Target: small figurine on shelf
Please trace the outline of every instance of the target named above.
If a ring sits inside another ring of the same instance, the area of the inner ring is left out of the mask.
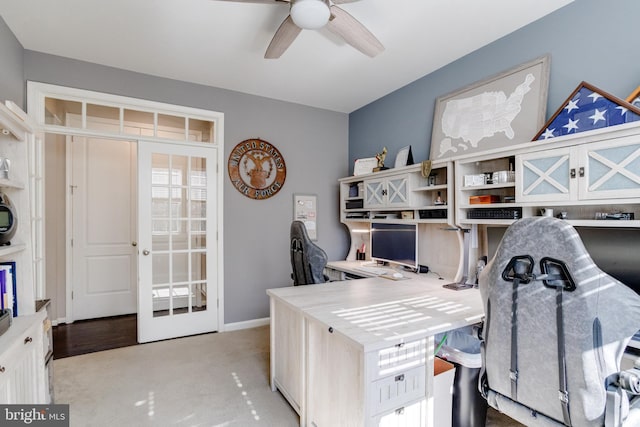
[[[437,193],[437,196],[434,202],[434,205],[444,205],[447,203],[442,199],[441,194],[441,193],[439,190]]]
[[[376,154],[377,163],[377,167],[373,169],[374,173],[379,171],[388,169],[389,168],[384,166],[384,162],[386,157],[387,152],[387,148],[383,146],[383,149],[381,153]]]

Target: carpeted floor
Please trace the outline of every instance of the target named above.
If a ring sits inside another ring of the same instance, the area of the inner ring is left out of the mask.
[[[97,426],[275,426],[282,427],[299,425],[299,418],[280,393],[271,391],[269,385],[269,328],[267,326],[239,331],[201,335],[104,351],[54,360],[54,403],[70,403],[70,425],[74,427]],[[520,425],[490,409],[487,419],[487,427],[514,427]]]

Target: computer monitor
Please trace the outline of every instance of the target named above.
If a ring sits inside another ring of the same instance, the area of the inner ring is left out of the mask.
[[[371,223],[371,258],[376,261],[390,263],[409,267],[414,269],[418,269],[418,229],[417,224],[377,223]]]

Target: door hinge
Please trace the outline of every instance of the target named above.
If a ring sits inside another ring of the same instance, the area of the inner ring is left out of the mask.
[[[219,308],[219,299],[217,299],[217,308]]]
[[[71,296],[72,301],[74,298],[74,291],[72,291]]]
[[[70,191],[71,195],[74,195],[74,189],[77,188],[77,185],[70,185],[69,188],[70,186]]]
[[[70,242],[71,247],[75,246],[74,245],[74,239],[72,238]]]

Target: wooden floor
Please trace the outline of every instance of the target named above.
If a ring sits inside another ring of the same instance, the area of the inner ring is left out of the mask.
[[[137,318],[136,314],[97,319],[77,321],[70,324],[63,324],[53,327],[53,339],[54,359],[56,359],[88,353],[133,345],[137,345]]]

